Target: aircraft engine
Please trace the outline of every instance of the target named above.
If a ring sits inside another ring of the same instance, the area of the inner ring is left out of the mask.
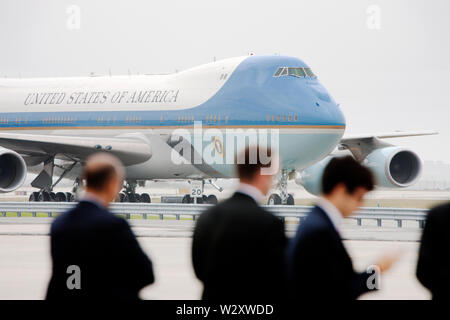
[[[372,150],[361,163],[370,168],[375,178],[377,186],[392,188],[398,188],[407,187],[414,184],[419,178],[422,170],[422,161],[415,153],[407,149],[395,146]],[[295,181],[298,185],[302,185],[307,191],[318,196],[321,192],[321,181],[324,169],[328,163],[334,156],[328,156],[319,162],[301,171],[296,173]]]
[[[318,196],[321,192],[321,181],[323,173],[325,168],[329,162],[334,156],[327,156],[319,162],[311,166],[306,168],[300,172],[297,172],[295,179],[296,184],[301,185],[310,193]]]
[[[0,193],[5,193],[13,191],[19,188],[23,183],[26,177],[27,169],[24,159],[20,155],[14,151],[4,148],[0,148]]]
[[[407,187],[415,183],[419,179],[422,169],[422,161],[415,153],[407,149],[395,146],[373,150],[364,160],[363,164],[371,169],[375,176],[377,185],[383,187]]]

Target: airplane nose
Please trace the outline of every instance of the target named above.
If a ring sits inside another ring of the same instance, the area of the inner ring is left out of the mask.
[[[330,95],[326,89],[319,83],[315,84],[310,84],[310,88],[312,92],[314,97],[313,102],[315,111],[319,113],[319,117],[323,125],[345,126],[345,118],[343,113],[339,105],[334,100]]]
[[[345,129],[346,122],[344,114],[341,109],[339,104],[337,104],[333,101],[326,106],[327,110],[327,116],[329,121],[331,125],[343,126]]]
[[[332,100],[329,94],[326,89],[322,86],[318,84],[310,84],[311,92],[312,90],[313,94],[317,97],[317,99],[321,100],[325,102],[331,102]]]

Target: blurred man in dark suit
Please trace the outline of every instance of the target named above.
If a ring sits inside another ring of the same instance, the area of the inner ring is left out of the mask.
[[[340,231],[340,223],[343,218],[349,216],[361,206],[364,195],[375,187],[371,172],[351,157],[333,158],[324,170],[322,181],[323,196],[309,214],[304,222],[300,224],[295,237],[288,246],[288,264],[291,298],[296,301],[313,300],[327,301],[356,299],[360,295],[372,289],[376,289],[375,281],[368,281],[374,272],[366,272],[358,273],[354,271],[351,260],[342,242]],[[381,259],[377,265],[381,272],[388,270],[396,257],[389,253]]]
[[[247,148],[238,158],[246,161],[238,161],[237,170],[240,181],[238,189],[232,197],[202,214],[196,225],[193,238],[192,251],[193,264],[196,276],[204,283],[203,299],[210,301],[275,301],[283,297],[285,286],[285,274],[284,253],[286,242],[283,221],[263,209],[259,205],[271,187],[273,175],[278,168],[278,157],[272,157],[270,151],[256,146]],[[268,160],[264,161],[262,155],[269,155]]]
[[[123,184],[124,170],[119,160],[111,155],[104,153],[92,155],[87,161],[84,172],[84,177],[86,181],[86,193],[76,207],[56,218],[51,227],[51,255],[53,262],[52,274],[47,293],[47,299],[91,299],[100,300],[109,299],[132,300],[138,299],[138,294],[141,288],[154,282],[152,263],[140,247],[131,229],[125,220],[112,214],[108,210],[109,203],[115,199]]]
[[[422,236],[416,275],[419,281],[427,288],[431,291],[433,300],[450,300],[450,294],[449,290],[450,286],[450,239],[449,235],[450,223],[450,202],[436,207],[429,211]]]

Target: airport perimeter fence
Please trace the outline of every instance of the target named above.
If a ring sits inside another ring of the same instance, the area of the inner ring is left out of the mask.
[[[164,219],[164,217],[179,220],[185,218],[195,220],[200,213],[212,205],[206,204],[195,204],[143,203],[111,203],[110,210],[115,214],[122,215],[127,219],[131,219],[135,216],[145,219],[151,218]],[[362,226],[362,220],[376,220],[378,228],[382,226],[382,220],[395,221],[399,228],[403,227],[404,221],[417,221],[419,228],[423,228],[426,219],[427,209],[401,208],[363,207],[358,211],[356,215],[346,218],[356,220],[357,226]],[[44,215],[50,217],[64,212],[76,205],[76,203],[58,202],[1,202],[0,207],[1,216],[5,217],[13,215],[20,217],[26,214],[36,217],[40,215]],[[265,205],[264,208],[286,221],[287,218],[296,220],[300,223],[304,220],[312,207],[307,206]]]

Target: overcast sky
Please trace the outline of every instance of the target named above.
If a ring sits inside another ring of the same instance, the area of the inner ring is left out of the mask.
[[[306,1],[178,0],[127,1],[0,0],[0,76],[21,77],[83,76],[91,72],[107,74],[147,73],[169,73],[212,61],[214,57],[218,59],[249,54],[281,54],[299,57],[310,65],[321,81],[343,108],[347,121],[347,133],[387,132],[397,130],[439,130],[440,136],[396,139],[390,141],[414,149],[425,160],[440,160],[450,163],[450,12],[450,1],[446,0],[320,0]]]

